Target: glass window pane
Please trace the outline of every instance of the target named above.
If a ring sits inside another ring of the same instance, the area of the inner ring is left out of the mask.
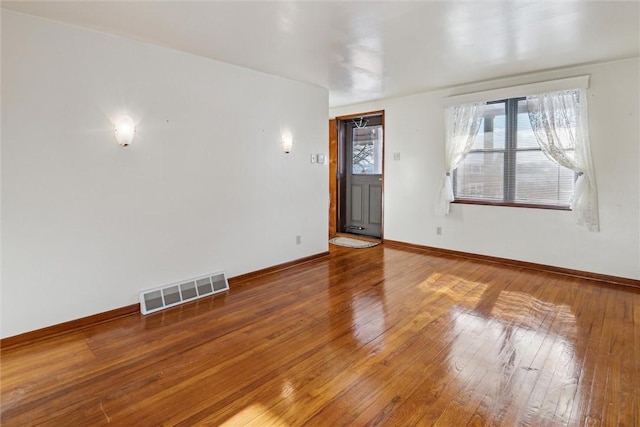
[[[542,151],[524,151],[516,153],[516,202],[536,204],[543,204],[561,206],[568,206],[572,197],[574,188],[574,172],[566,168],[560,166],[548,159]]]
[[[530,123],[527,107],[526,100],[519,100],[518,103],[517,128],[517,148],[540,148]]]
[[[506,133],[506,115],[505,110],[506,106],[505,102],[486,104],[484,117],[471,150],[491,150],[496,149],[503,150],[505,147]]]
[[[456,171],[455,187],[454,192],[456,197],[477,199],[502,201],[504,197],[504,153],[500,152],[473,152],[468,154]]]
[[[382,174],[382,125],[377,126],[370,126],[362,128],[354,128],[352,135],[352,174]]]

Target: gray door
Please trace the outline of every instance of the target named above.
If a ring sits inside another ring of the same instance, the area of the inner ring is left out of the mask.
[[[346,169],[346,232],[376,237],[381,237],[382,220],[382,178],[383,146],[383,129],[380,117],[372,117],[364,121],[355,121],[347,126],[346,133],[346,152],[347,156]]]

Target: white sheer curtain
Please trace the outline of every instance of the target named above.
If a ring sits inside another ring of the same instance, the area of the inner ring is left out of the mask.
[[[450,204],[454,199],[453,186],[451,174],[464,159],[472,147],[480,126],[484,113],[486,102],[478,102],[448,107],[445,110],[445,169],[446,173],[436,207],[436,213],[440,215],[445,215],[449,213],[450,208]]]
[[[531,126],[543,151],[547,156],[558,164],[574,171],[578,176],[575,183],[571,209],[577,213],[579,225],[586,225],[590,231],[599,231],[599,224],[597,192],[594,170],[590,150],[588,128],[588,113],[586,89],[575,89],[548,93],[527,97],[527,102]]]

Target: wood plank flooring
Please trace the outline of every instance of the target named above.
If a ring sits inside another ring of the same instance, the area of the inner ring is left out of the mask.
[[[495,264],[381,245],[365,249],[331,247],[331,257],[244,282],[223,294],[144,317],[135,315],[39,342],[1,350],[1,421],[3,426],[52,425],[60,426],[117,425],[334,426],[338,425],[457,426],[471,425],[538,426],[572,425],[635,426],[640,424],[640,290]]]

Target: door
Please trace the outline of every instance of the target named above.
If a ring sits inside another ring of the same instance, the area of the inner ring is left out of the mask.
[[[382,115],[352,119],[345,124],[345,154],[346,198],[345,203],[346,211],[344,228],[345,232],[380,238],[382,229],[382,191],[383,157],[383,136]]]

